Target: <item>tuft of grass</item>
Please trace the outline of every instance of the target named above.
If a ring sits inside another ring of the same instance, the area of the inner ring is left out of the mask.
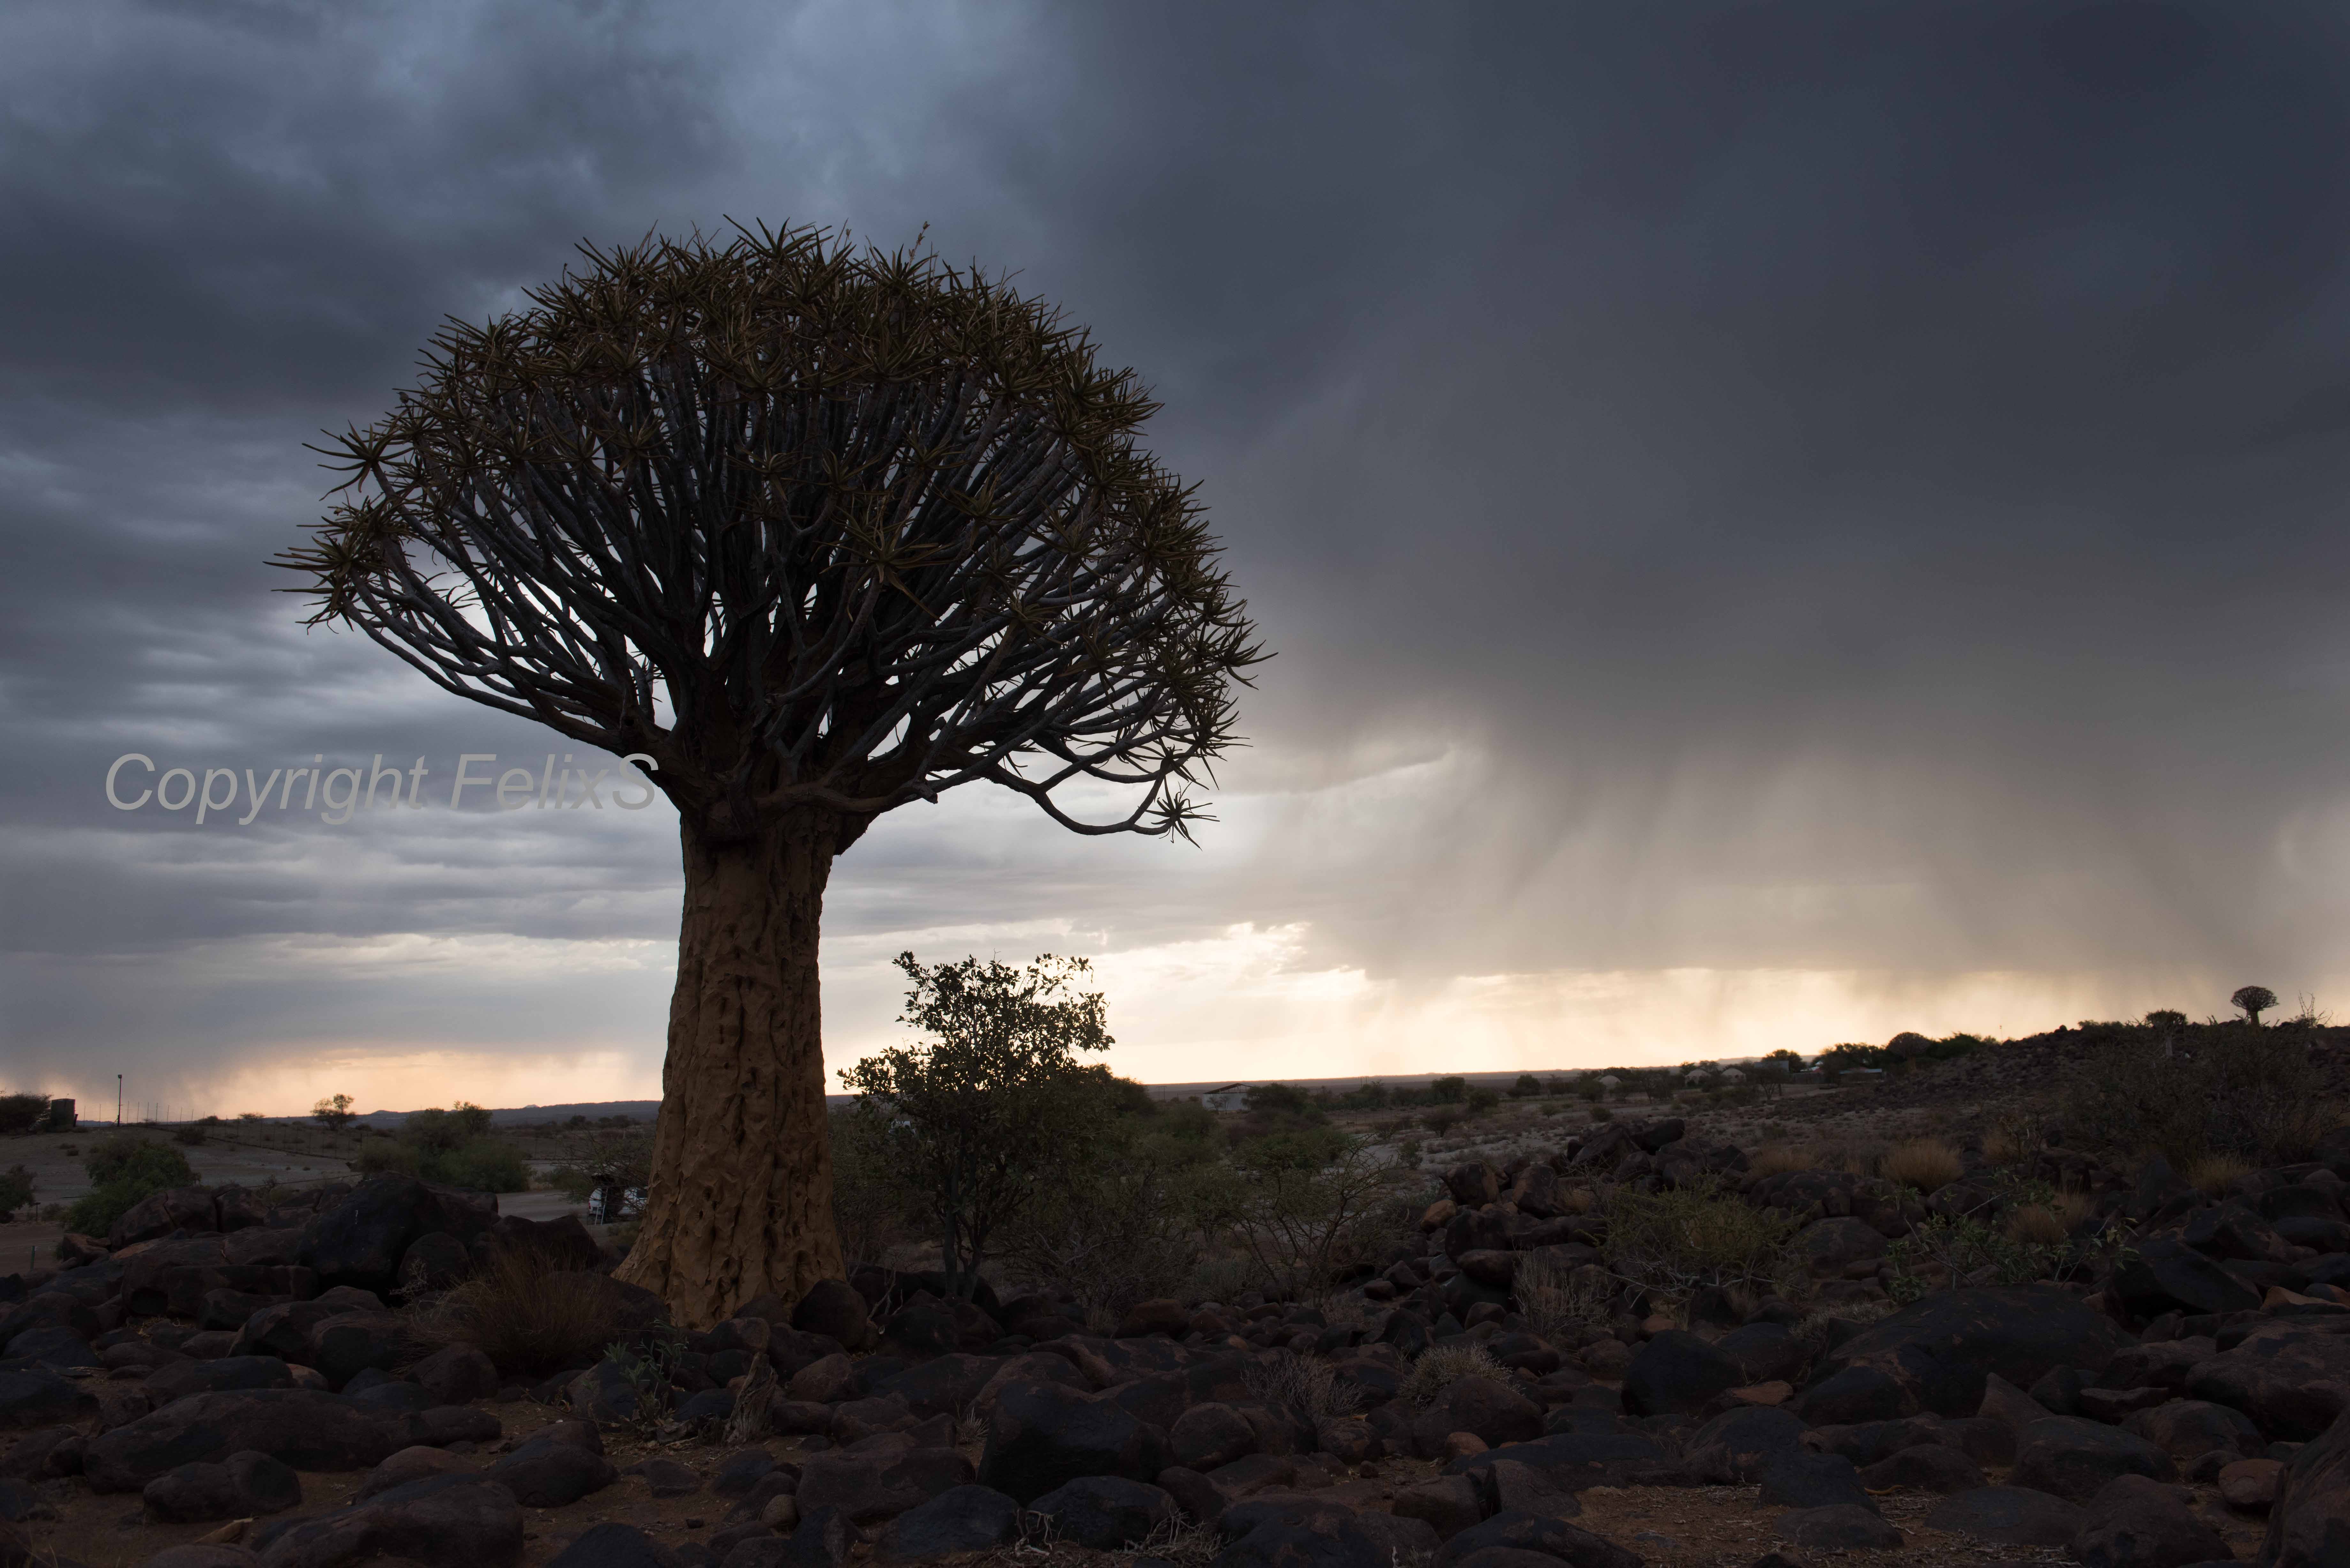
[[[773,1406],[781,1398],[782,1391],[775,1376],[771,1361],[763,1354],[755,1358],[738,1392],[735,1405],[723,1428],[723,1442],[734,1448],[762,1441],[772,1433]]]
[[[2255,1168],[2249,1160],[2233,1154],[2221,1153],[2204,1156],[2191,1163],[2185,1174],[2189,1183],[2200,1192],[2214,1198],[2223,1197],[2230,1184],[2240,1178],[2251,1174]]]
[[[1560,1200],[1560,1207],[1565,1213],[1570,1215],[1582,1215],[1590,1213],[1596,1205],[1596,1198],[1589,1188],[1574,1188],[1566,1190]]]
[[[484,1267],[453,1287],[420,1302],[408,1314],[407,1333],[421,1356],[458,1343],[475,1345],[504,1374],[543,1376],[574,1366],[587,1366],[635,1326],[617,1290],[599,1275],[567,1272],[559,1281],[546,1258],[527,1248],[497,1250]]]
[[[1362,1388],[1351,1379],[1340,1377],[1329,1361],[1282,1353],[1268,1362],[1253,1362],[1243,1371],[1243,1381],[1253,1396],[1268,1408],[1319,1438],[1332,1423],[1352,1414],[1361,1405]]]
[[[1775,1143],[1759,1150],[1750,1158],[1750,1168],[1755,1176],[1761,1177],[1818,1168],[1817,1157],[1809,1147]]]
[[[1960,1153],[1944,1141],[1934,1138],[1919,1138],[1898,1143],[1887,1151],[1879,1165],[1879,1173],[1887,1179],[1929,1194],[1961,1177],[1964,1168]]]
[[[1540,1256],[1529,1256],[1520,1263],[1513,1286],[1518,1307],[1533,1334],[1560,1347],[1579,1329],[1606,1324],[1612,1291],[1578,1284],[1573,1271]]]
[[[1422,1353],[1399,1388],[1398,1397],[1415,1407],[1425,1407],[1446,1387],[1463,1377],[1484,1377],[1506,1384],[1508,1374],[1482,1345],[1436,1345]]]
[[[2070,1228],[2053,1208],[2039,1203],[2020,1206],[2009,1215],[2007,1221],[2008,1235],[2016,1241],[2027,1245],[2058,1246],[2067,1239]]]

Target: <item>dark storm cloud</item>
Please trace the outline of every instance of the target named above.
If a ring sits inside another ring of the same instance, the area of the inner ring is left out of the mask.
[[[884,824],[835,877],[835,930],[862,933],[1062,916],[1133,942],[1240,920],[1311,920],[1323,957],[1409,974],[1703,964],[1936,970],[2269,965],[2282,991],[2324,970],[2342,919],[2342,495],[2350,381],[2342,257],[2350,38],[2330,7],[2134,4],[1491,7],[24,7],[0,26],[0,702],[16,762],[0,788],[11,1044],[57,1057],[100,1033],[86,966],[222,941],[427,932],[660,940],[674,929],[667,811],[576,824],[360,821],[337,837],[285,825],[213,837],[106,812],[96,781],[124,750],[244,764],[547,749],[532,730],[438,695],[359,638],[303,633],[259,562],[317,512],[314,431],[380,410],[442,315],[485,315],[565,265],[572,244],[745,219],[818,221],[1020,272],[1159,388],[1159,448],[1203,488],[1280,659],[1243,712],[1256,747],[1224,770],[1249,853],[1071,842],[1014,813],[963,803]],[[1420,757],[1433,794],[1353,840],[1331,828],[1331,790]],[[293,971],[219,1000],[213,1038],[304,1012]]]

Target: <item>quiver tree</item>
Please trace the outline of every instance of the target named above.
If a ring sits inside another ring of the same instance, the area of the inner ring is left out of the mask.
[[[2259,1025],[2261,1013],[2278,1006],[2278,1000],[2274,992],[2267,987],[2249,985],[2238,989],[2230,998],[2231,1004],[2241,1010],[2249,1023],[2255,1026]]]
[[[1017,790],[1075,832],[1186,835],[1201,811],[1190,790],[1232,741],[1233,685],[1261,656],[1191,491],[1135,444],[1153,403],[1132,371],[1097,367],[1090,339],[1043,302],[927,254],[856,251],[821,230],[765,231],[596,251],[514,316],[444,327],[390,413],[320,448],[346,480],[311,540],[277,560],[311,576],[312,622],[353,624],[446,690],[632,760],[678,808],[685,877],[679,960],[648,1209],[621,1277],[660,1292],[681,1323],[705,1325],[765,1291],[795,1295],[843,1268],[831,1220],[817,975],[819,912],[831,863],[884,811],[977,781]]]

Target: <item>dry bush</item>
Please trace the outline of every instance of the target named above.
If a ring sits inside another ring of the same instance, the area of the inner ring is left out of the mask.
[[[1155,1559],[1183,1568],[1206,1568],[1225,1552],[1226,1543],[1219,1532],[1211,1524],[1196,1523],[1179,1514],[1165,1520],[1137,1549],[1139,1559]]]
[[[2015,1209],[2007,1219],[2007,1232],[2013,1241],[2028,1245],[2060,1246],[2067,1238],[2070,1228],[2053,1208],[2038,1204],[2028,1204]]]
[[[2045,1130],[2037,1116],[2028,1112],[2012,1112],[1999,1117],[1984,1137],[1985,1159],[1996,1167],[2007,1167],[2020,1164],[2033,1158],[2046,1144]]]
[[[1332,1364],[1324,1359],[1300,1356],[1284,1352],[1268,1361],[1253,1362],[1243,1370],[1243,1381],[1252,1395],[1267,1408],[1289,1419],[1294,1426],[1314,1432],[1318,1439],[1330,1425],[1353,1413],[1361,1405],[1362,1388],[1352,1380],[1339,1376]]]
[[[1828,1350],[1827,1324],[1834,1320],[1866,1324],[1888,1316],[1900,1309],[1899,1304],[1887,1298],[1845,1303],[1814,1311],[1799,1321],[1790,1332],[1796,1340],[1806,1347],[1814,1359]]]
[[[610,1345],[640,1326],[617,1289],[600,1275],[567,1271],[558,1280],[547,1259],[528,1248],[498,1249],[484,1266],[451,1289],[421,1299],[408,1314],[407,1334],[421,1355],[454,1344],[470,1344],[481,1349],[502,1373],[540,1376],[593,1361]]]
[[[2088,1193],[2076,1190],[2067,1190],[2058,1193],[2051,1207],[2057,1217],[2064,1225],[2068,1233],[2095,1212],[2095,1201]]]
[[[2208,1196],[2218,1198],[2225,1196],[2228,1189],[2235,1180],[2252,1172],[2254,1168],[2251,1162],[2236,1155],[2224,1153],[2206,1156],[2194,1161],[2187,1169],[2186,1179],[2192,1187]]]
[[[1750,1170],[1757,1178],[1818,1168],[1817,1158],[1812,1148],[1774,1143],[1759,1150],[1750,1158]]]
[[[1513,1285],[1520,1312],[1526,1321],[1530,1332],[1557,1346],[1575,1335],[1576,1330],[1607,1324],[1612,1290],[1605,1286],[1595,1288],[1579,1283],[1575,1271],[1535,1254],[1522,1260]]]
[[[2307,1041],[2300,1032],[2218,1023],[2191,1029],[2174,1043],[2124,1038],[2078,1068],[2064,1090],[2064,1125],[2093,1147],[2138,1158],[2158,1152],[2178,1170],[2188,1170],[2207,1156],[2237,1156],[2260,1168],[2304,1159],[2337,1115],[2326,1100],[2324,1074],[2309,1061]]]
[[[1447,1386],[1463,1377],[1479,1376],[1507,1383],[1509,1375],[1482,1345],[1451,1345],[1433,1346],[1421,1354],[1400,1386],[1397,1397],[1416,1407],[1428,1406]]]
[[[1574,1188],[1566,1190],[1559,1201],[1562,1212],[1568,1215],[1583,1215],[1590,1213],[1596,1205],[1596,1198],[1591,1189],[1586,1188]]]
[[[1919,1138],[1898,1143],[1886,1152],[1879,1165],[1879,1175],[1898,1185],[1907,1186],[1929,1194],[1958,1179],[1965,1171],[1960,1152],[1938,1138]]]

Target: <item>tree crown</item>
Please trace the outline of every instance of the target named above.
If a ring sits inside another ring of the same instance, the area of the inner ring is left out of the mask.
[[[586,265],[527,296],[530,307],[479,326],[452,321],[431,341],[422,378],[382,420],[318,448],[347,478],[310,542],[275,559],[308,576],[313,622],[355,625],[445,689],[617,753],[650,755],[657,784],[722,839],[795,805],[832,809],[850,839],[878,812],[974,780],[1011,786],[1077,831],[1182,833],[1201,813],[1189,792],[1233,738],[1232,689],[1263,655],[1222,571],[1194,493],[1135,443],[1155,404],[1132,371],[1097,366],[1091,339],[1042,301],[921,252],[860,250],[820,229],[762,227],[720,245],[701,236],[582,253]],[[1104,821],[1078,822],[1053,796],[1076,780],[1126,789],[1131,802]]]

